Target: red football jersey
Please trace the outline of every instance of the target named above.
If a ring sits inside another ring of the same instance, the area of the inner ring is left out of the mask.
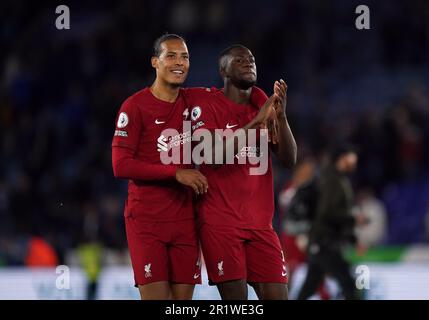
[[[209,185],[208,193],[200,197],[197,206],[197,211],[199,223],[206,223],[216,225],[225,225],[253,229],[271,229],[274,210],[274,198],[272,169],[270,152],[268,150],[268,168],[266,173],[262,175],[249,175],[249,168],[256,165],[248,163],[244,164],[224,164],[218,168],[205,164],[200,165],[200,171],[207,177]],[[255,117],[267,97],[263,91],[257,88],[252,90],[252,101],[257,102],[257,106],[237,104],[231,101],[223,94],[223,90],[213,89],[186,89],[192,119],[193,129],[204,128],[211,130],[218,129],[229,129],[236,130],[245,126]],[[240,149],[238,155],[242,154]]]
[[[140,220],[151,222],[170,221],[175,221],[194,218],[194,214],[192,202],[192,190],[175,181],[175,175],[177,168],[190,168],[192,165],[176,164],[162,164],[160,156],[160,152],[177,148],[183,153],[183,146],[191,141],[191,132],[183,132],[183,121],[187,119],[189,113],[185,102],[184,89],[180,90],[178,97],[174,103],[165,102],[156,98],[148,87],[131,96],[122,104],[116,119],[116,128],[112,144],[112,160],[114,172],[116,177],[129,179],[128,188],[128,196],[125,206],[125,215],[132,214],[138,216]],[[167,128],[176,129],[179,135],[166,137],[161,132]]]

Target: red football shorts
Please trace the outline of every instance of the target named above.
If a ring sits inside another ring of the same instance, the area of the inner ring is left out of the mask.
[[[203,224],[199,229],[199,233],[201,244],[209,279],[209,284],[214,284],[226,281],[245,279],[250,283],[286,283],[289,282],[283,252],[277,235],[273,229],[263,230],[242,229],[226,226],[218,226]]]
[[[200,250],[196,232],[195,223],[193,219],[171,222],[150,223],[142,221],[136,216],[130,213],[125,218],[126,232],[129,250],[134,273],[135,285],[144,285],[152,282],[165,281],[182,284],[201,284],[201,267]]]

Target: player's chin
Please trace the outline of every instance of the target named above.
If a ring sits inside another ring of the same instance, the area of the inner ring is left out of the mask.
[[[256,84],[256,77],[243,77],[237,81],[236,85],[239,89],[246,90],[250,88]]]
[[[169,85],[173,87],[178,87],[182,86],[186,79],[187,78],[182,78],[184,79],[170,79],[170,81],[168,81]]]
[[[256,74],[252,72],[247,72],[243,74],[242,74],[241,78],[245,81],[252,82],[256,83],[256,78],[257,80]]]

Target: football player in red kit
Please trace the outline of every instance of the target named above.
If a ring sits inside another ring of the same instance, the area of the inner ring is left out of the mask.
[[[118,113],[112,145],[112,163],[115,177],[128,179],[128,196],[124,210],[127,238],[134,274],[135,284],[139,289],[142,299],[192,299],[194,285],[201,282],[199,248],[196,232],[192,196],[192,190],[197,194],[206,193],[208,186],[207,181],[203,174],[187,165],[163,164],[160,159],[160,152],[176,148],[184,149],[184,145],[190,141],[190,132],[171,137],[164,137],[162,133],[165,128],[176,129],[179,133],[183,133],[183,122],[188,117],[187,104],[185,103],[184,90],[180,88],[187,76],[189,67],[189,55],[185,41],[180,36],[168,34],[159,38],[155,43],[153,56],[151,62],[156,71],[156,78],[152,86],[139,91],[127,99],[122,105]]]
[[[211,189],[198,200],[197,209],[199,234],[210,283],[217,285],[222,299],[247,299],[247,283],[253,286],[260,299],[287,299],[287,275],[284,257],[278,237],[272,227],[274,203],[273,180],[270,153],[266,154],[268,165],[265,174],[255,175],[248,174],[252,164],[239,164],[237,158],[262,156],[260,149],[239,149],[238,144],[233,142],[236,161],[232,164],[214,165],[206,161],[200,166],[200,170],[207,178]],[[290,168],[296,163],[296,144],[286,117],[286,83],[282,80],[275,82],[274,93],[269,99],[261,90],[254,86],[256,82],[256,66],[254,57],[248,48],[240,45],[234,45],[224,50],[220,57],[220,73],[224,81],[224,89],[195,89],[187,91],[193,124],[194,134],[201,128],[207,129],[214,133],[215,129],[240,130],[241,134],[248,136],[251,128],[260,133],[259,128],[276,123],[270,148],[284,166]],[[222,149],[225,151],[228,138]]]

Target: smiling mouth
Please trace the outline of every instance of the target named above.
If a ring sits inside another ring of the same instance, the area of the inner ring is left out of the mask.
[[[178,75],[183,75],[184,73],[184,71],[180,70],[172,70],[171,72]]]

